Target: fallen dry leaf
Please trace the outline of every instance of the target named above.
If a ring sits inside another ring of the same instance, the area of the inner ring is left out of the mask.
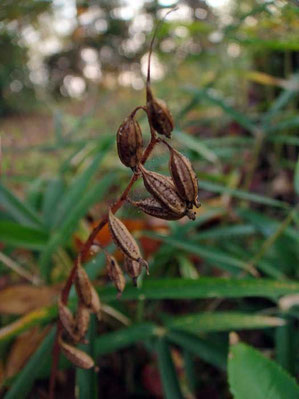
[[[56,286],[48,287],[36,287],[29,285],[15,285],[0,291],[0,314],[23,314],[38,308],[49,305],[53,302],[56,296],[60,292],[60,287]]]
[[[34,327],[17,337],[12,346],[7,359],[5,371],[5,378],[9,378],[15,375],[23,366],[27,361],[32,354],[36,349],[48,331],[47,328],[42,330],[38,327]]]

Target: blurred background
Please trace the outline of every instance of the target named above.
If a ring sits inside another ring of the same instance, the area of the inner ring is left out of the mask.
[[[140,285],[145,284],[148,302],[130,287],[123,301],[115,301],[115,291],[107,279],[102,253],[89,260],[87,270],[97,286],[105,304],[104,321],[89,333],[96,345],[87,349],[100,356],[98,377],[73,372],[65,361],[61,367],[68,371],[59,373],[57,397],[73,397],[76,387],[96,386],[102,397],[143,398],[162,398],[168,367],[175,369],[185,398],[230,398],[226,369],[229,331],[234,330],[247,342],[265,352],[295,376],[299,369],[297,348],[298,299],[279,303],[279,296],[297,292],[299,250],[298,223],[299,165],[298,161],[299,129],[298,99],[299,87],[299,9],[297,1],[233,0],[109,0],[87,1],[63,0],[2,0],[0,7],[0,131],[2,144],[0,206],[0,380],[4,392],[31,392],[31,397],[45,397],[53,336],[51,326],[56,314],[53,305],[75,257],[92,228],[125,187],[131,174],[118,160],[114,137],[118,127],[132,109],[145,103],[145,84],[149,45],[156,23],[174,6],[179,7],[168,16],[157,33],[151,64],[153,93],[167,102],[175,120],[173,145],[190,158],[198,175],[202,206],[197,212],[197,221],[167,222],[145,216],[126,204],[118,214],[138,239],[151,266],[151,277],[140,276]],[[165,357],[165,347],[158,347],[158,361],[154,350],[159,331],[155,326],[166,325],[170,317],[186,317],[190,319],[174,322],[183,335],[169,334],[172,359]],[[147,164],[148,168],[168,175],[168,152],[159,145]],[[114,252],[108,229],[96,238]],[[140,181],[136,183],[132,198],[144,198],[146,194]],[[138,115],[145,141],[150,137],[146,119]],[[233,282],[230,289],[217,291],[221,277]],[[253,290],[235,283],[244,279],[259,283]],[[184,290],[171,288],[174,278],[186,284]],[[157,279],[162,289],[157,293],[151,279]],[[167,373],[166,385],[177,384]],[[34,357],[41,342],[44,352]],[[42,360],[47,359],[43,367],[32,367]],[[97,398],[94,392],[79,397]],[[273,285],[263,285],[264,279],[271,279]],[[35,314],[44,305],[47,313]],[[208,326],[202,331],[202,315]],[[32,353],[36,363],[27,363]],[[213,287],[205,292],[205,282]],[[283,328],[279,316],[288,323]],[[112,334],[120,332],[119,342]]]

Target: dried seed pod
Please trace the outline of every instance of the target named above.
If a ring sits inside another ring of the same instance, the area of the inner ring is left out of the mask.
[[[135,286],[137,286],[137,279],[139,275],[140,275],[142,270],[142,266],[140,263],[140,262],[135,261],[125,256],[124,261],[124,266],[127,273],[132,279]]]
[[[62,352],[68,360],[76,366],[85,369],[89,369],[93,367],[94,366],[94,362],[92,358],[87,354],[84,352],[63,341],[61,337],[60,336],[59,343]]]
[[[187,215],[190,219],[194,220],[195,216],[193,212],[190,212],[187,208],[186,202],[179,196],[173,183],[169,178],[158,173],[146,170],[140,163],[139,168],[141,170],[144,183],[146,188],[154,197],[163,206],[171,212],[180,215]]]
[[[75,281],[76,290],[79,298],[84,303],[86,307],[90,307],[91,306],[92,294],[92,285],[86,272],[80,264],[77,268],[76,272]]]
[[[79,304],[76,315],[76,324],[77,342],[81,341],[85,336],[87,332],[89,324],[90,318],[90,310],[83,303],[79,303]]]
[[[139,163],[142,157],[143,147],[143,141],[141,129],[138,123],[131,114],[120,126],[117,132],[117,144],[118,154],[121,161],[125,166],[133,168]]]
[[[110,208],[109,213],[109,228],[113,239],[115,243],[123,253],[132,259],[138,261],[141,257],[140,251],[138,246],[135,240],[124,224],[114,215]]]
[[[146,94],[147,92],[147,107],[149,119],[151,124],[158,133],[167,137],[170,138],[174,127],[174,123],[173,118],[167,106],[163,100],[157,99],[154,97],[150,88],[147,84]]]
[[[173,181],[179,194],[183,200],[187,201],[189,208],[192,208],[193,203],[196,207],[200,207],[200,203],[198,197],[198,182],[196,174],[189,159],[173,148],[167,143],[165,143],[168,147],[170,151],[170,159],[169,166]]]
[[[107,253],[106,254],[106,258],[107,262],[106,263],[107,269],[107,273],[109,277],[114,284],[120,295],[123,291],[125,287],[126,281],[125,283],[125,278],[123,273],[122,270],[117,262],[114,257]]]
[[[92,290],[91,307],[91,311],[97,315],[98,320],[101,320],[101,308],[102,308],[100,299],[98,294],[93,286],[92,285]]]
[[[63,327],[70,337],[74,340],[76,340],[75,327],[75,320],[72,313],[71,312],[66,305],[64,305],[61,299],[62,298],[59,298],[58,305],[59,318]]]
[[[128,198],[128,202],[129,202],[134,206],[135,206],[145,213],[151,216],[166,220],[177,220],[184,216],[184,212],[183,214],[179,214],[171,212],[169,209],[162,206],[160,202],[159,202],[154,198],[149,197],[143,200],[137,201],[132,201],[132,200]]]

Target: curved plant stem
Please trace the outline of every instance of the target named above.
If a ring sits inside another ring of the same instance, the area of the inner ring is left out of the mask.
[[[74,265],[62,290],[61,297],[63,304],[67,304],[69,295],[76,273],[77,267],[87,259],[90,249],[97,235],[108,222],[108,213],[106,213],[95,228],[93,229],[74,262]],[[63,328],[59,318],[57,322],[57,327],[55,340],[52,355],[52,364],[49,388],[49,399],[54,399],[56,379],[60,352],[59,338]],[[120,197],[111,207],[112,212],[115,213],[122,207],[133,185],[139,177],[139,172],[134,172],[127,186]],[[144,152],[141,161],[143,165],[149,157],[155,146],[159,141],[154,130],[150,124],[151,139]],[[136,107],[132,114],[135,114],[139,109],[143,109],[146,113],[149,119],[146,107],[139,106],[141,107]]]

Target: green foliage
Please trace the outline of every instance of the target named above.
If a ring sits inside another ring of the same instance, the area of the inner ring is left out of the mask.
[[[230,387],[235,399],[267,398],[280,399],[285,397],[290,398],[297,398],[299,394],[299,388],[290,376],[274,362],[266,358],[256,350],[240,342],[239,344],[233,345],[230,349],[228,364],[228,371]]]
[[[298,344],[299,241],[297,196],[299,192],[298,129],[298,66],[295,61],[299,45],[294,38],[298,10],[292,4],[236,2],[231,12],[232,24],[223,26],[210,9],[209,19],[166,22],[159,33],[155,52],[166,71],[165,80],[154,84],[154,92],[170,104],[176,123],[173,139],[181,152],[188,156],[198,174],[201,205],[195,221],[161,222],[146,219],[126,203],[118,214],[128,221],[150,263],[150,276],[140,275],[137,289],[128,281],[121,298],[116,300],[116,288],[107,280],[104,253],[95,254],[85,264],[88,275],[94,282],[103,305],[103,319],[99,324],[93,317],[87,337],[88,341],[82,348],[94,358],[99,370],[75,370],[76,395],[81,398],[107,397],[105,375],[111,375],[109,383],[121,387],[123,395],[147,395],[147,366],[159,373],[165,398],[207,396],[205,386],[214,387],[219,397],[227,397],[229,388],[236,399],[274,398],[279,399],[299,397],[298,389],[291,375],[298,373],[299,366],[295,351]],[[57,312],[55,287],[66,279],[81,244],[85,241],[93,227],[126,186],[131,174],[117,159],[114,133],[132,104],[138,104],[139,92],[118,87],[114,92],[100,87],[98,102],[86,114],[73,103],[74,112],[67,112],[64,104],[55,104],[51,131],[40,141],[18,144],[34,126],[34,119],[29,131],[11,132],[15,146],[3,139],[3,177],[0,187],[0,232],[1,248],[0,283],[4,293],[6,285],[27,284],[15,271],[22,270],[53,289],[53,300],[41,308],[39,302],[26,314],[3,312],[0,316],[0,351],[6,368],[13,345],[23,333],[55,323]],[[107,32],[100,33],[92,28],[98,25],[94,20],[82,30],[81,17],[91,6],[87,4],[78,5],[78,27],[63,42],[67,46],[47,59],[54,90],[60,93],[66,74],[82,74],[85,65],[78,58],[83,48],[110,49],[111,58],[103,61],[103,77],[107,71],[117,79],[119,70],[132,72],[147,48],[145,41],[135,53],[127,53],[131,21],[119,18],[117,2],[104,2],[102,19],[107,22]],[[47,385],[51,366],[51,354],[54,328],[11,379],[4,377],[5,398],[20,398],[35,392],[35,382],[39,379],[39,388]],[[26,53],[11,36],[7,43],[7,54],[2,50],[6,44],[0,40],[0,59],[14,55],[4,68],[0,65],[0,102],[2,87],[11,87],[10,70],[26,60]],[[6,2],[7,23],[24,16],[25,11],[38,29],[38,15],[49,7],[49,2],[19,2],[14,12],[11,2]],[[155,161],[150,159],[146,166],[166,175],[168,157],[160,147]],[[260,352],[242,343],[228,345],[230,331],[240,332],[243,341],[254,342]],[[130,195],[134,198],[144,198],[146,194],[139,179]],[[59,365],[68,380],[71,364],[62,357]],[[105,230],[101,236],[111,253],[115,249]],[[173,52],[166,54],[167,43],[179,49],[173,62]],[[75,309],[77,298],[72,288],[69,307]],[[210,39],[215,30],[223,36],[217,44]],[[55,75],[63,60],[70,61],[67,68]],[[145,16],[158,14],[156,4],[153,10],[146,9]],[[27,71],[19,70],[21,80],[25,83]],[[140,118],[140,124],[148,140],[144,119]],[[195,6],[190,15],[204,15]],[[84,76],[86,82],[95,92],[97,87]],[[264,349],[274,360],[269,360],[260,353]]]

